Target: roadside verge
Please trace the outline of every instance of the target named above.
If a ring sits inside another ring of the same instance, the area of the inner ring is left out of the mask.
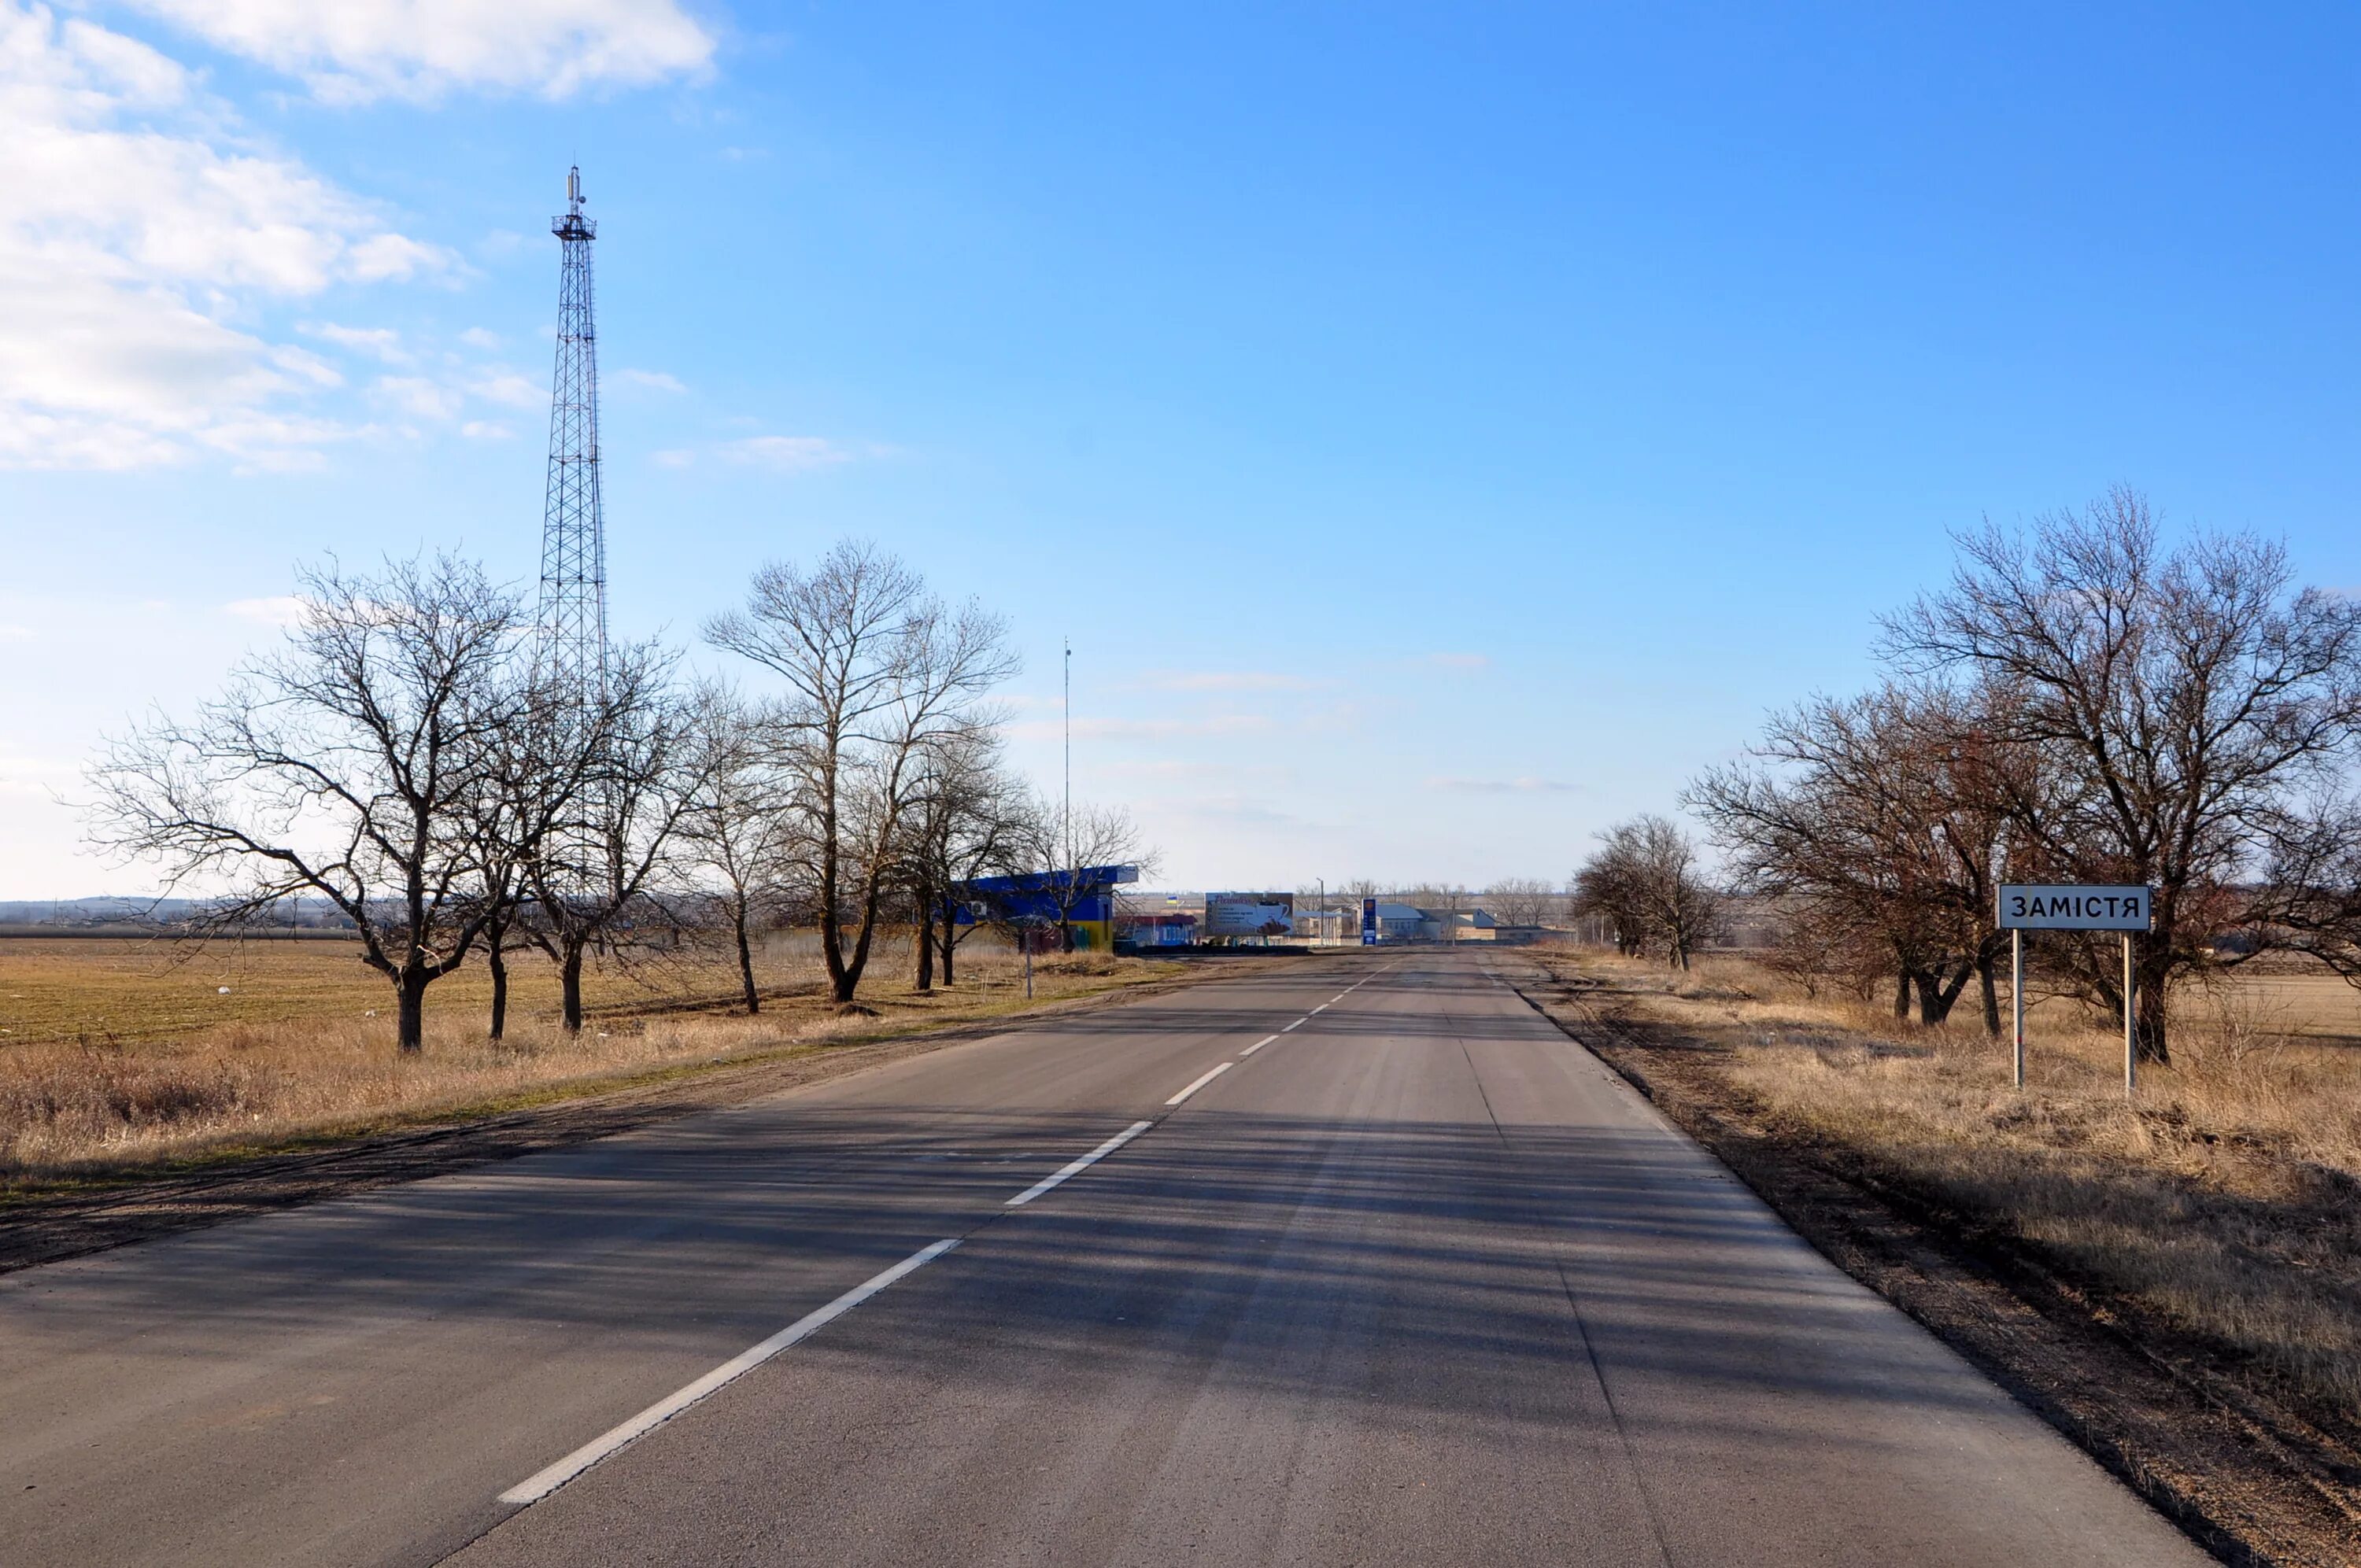
[[[113,1174],[90,1186],[19,1197],[0,1209],[0,1275],[185,1231],[596,1139],[829,1080],[958,1044],[1013,1032],[1044,1019],[1084,1014],[1185,988],[1271,973],[1271,966],[1257,965],[1157,979],[945,1026],[804,1042],[719,1062],[631,1075],[616,1081],[566,1086],[535,1104],[464,1109],[410,1123],[309,1140],[302,1146]]]
[[[1643,1092],[1675,1124],[1713,1153],[1823,1255],[1936,1333],[2225,1562],[2327,1567],[2361,1561],[2361,1449],[2330,1415],[2306,1412],[2212,1347],[2089,1279],[2077,1277],[1986,1215],[1964,1212],[1914,1186],[1872,1147],[1825,1137],[1774,1114],[1728,1076],[1725,1054],[1715,1043],[1651,1013],[1647,995],[1561,962],[1532,960],[1502,968],[1525,1000]]]

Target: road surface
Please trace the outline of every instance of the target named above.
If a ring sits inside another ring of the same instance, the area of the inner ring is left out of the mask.
[[[103,1563],[1079,1563],[2119,1564],[2156,1568],[2210,1561],[2100,1469],[1913,1323],[1817,1256],[1716,1163],[1488,972],[1503,958],[1431,950],[1337,956],[1025,1028],[749,1105],[575,1147],[0,1278],[0,1560],[14,1568]]]

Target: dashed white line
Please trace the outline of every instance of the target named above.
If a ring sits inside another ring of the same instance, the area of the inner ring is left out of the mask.
[[[1005,1201],[1005,1206],[1012,1208],[1025,1205],[1118,1149],[1131,1140],[1152,1127],[1152,1123],[1141,1120],[1086,1154],[1073,1160],[1023,1192]]]
[[[806,1316],[501,1494],[500,1503],[520,1506],[533,1504],[627,1445],[959,1245],[958,1237],[935,1242]]]
[[[1282,1034],[1293,1031],[1309,1019],[1300,1019],[1285,1026],[1279,1032]]]
[[[1165,1103],[1168,1107],[1178,1106],[1222,1073],[1229,1069],[1235,1064],[1225,1061],[1215,1066],[1170,1099]]]
[[[1323,1003],[1311,1010],[1307,1014],[1307,1018],[1324,1011],[1331,1003]]]
[[[1240,1054],[1241,1058],[1251,1056],[1254,1052],[1273,1042],[1279,1036],[1276,1033],[1266,1036],[1242,1050]]]

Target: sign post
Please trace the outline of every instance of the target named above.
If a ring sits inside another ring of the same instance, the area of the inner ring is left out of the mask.
[[[2152,889],[2137,885],[2060,885],[2005,884],[1998,890],[1997,925],[2012,933],[2013,1013],[2015,1021],[2014,1082],[2023,1087],[2025,1058],[2022,932],[2026,929],[2112,930],[2122,933],[2125,1083],[2127,1099],[2136,1087],[2136,976],[2132,936],[2149,929],[2152,918]]]
[[[2013,1086],[2022,1090],[2025,1080],[2025,1020],[2023,934],[2021,928],[2011,928],[2013,1037],[2014,1041]]]
[[[2127,1099],[2135,1092],[2136,1080],[2136,1061],[2135,1021],[2135,995],[2136,981],[2131,933],[2126,930],[2123,936],[2123,981],[2125,1065],[2125,1084]]]

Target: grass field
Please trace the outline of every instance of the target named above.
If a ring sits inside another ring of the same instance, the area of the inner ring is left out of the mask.
[[[1849,1160],[1962,1218],[2026,1241],[2073,1277],[2095,1285],[2344,1422],[2361,1422],[2361,995],[2331,976],[2246,975],[2213,992],[2190,994],[2177,1017],[2172,1067],[2142,1066],[2137,1099],[2125,1101],[2118,1026],[2060,1000],[2030,1010],[2027,1089],[2011,1088],[2007,1042],[1989,1039],[1966,1008],[1946,1028],[1916,1029],[1850,1001],[1811,997],[1743,959],[1708,959],[1688,977],[1600,953],[1546,955],[1554,971],[1605,980],[1649,1037],[1690,1044],[1767,1127],[1848,1153]]]
[[[961,949],[958,986],[914,992],[906,941],[884,943],[861,990],[865,1014],[841,1017],[828,1000],[814,938],[788,933],[764,945],[756,968],[765,1003],[758,1018],[742,1014],[732,961],[703,951],[597,968],[585,978],[590,1022],[578,1038],[558,1030],[556,974],[538,959],[514,964],[510,1030],[498,1045],[484,1037],[490,982],[479,963],[435,983],[428,992],[426,1050],[409,1058],[395,1050],[391,987],[359,960],[357,945],[333,941],[261,941],[191,949],[135,939],[0,938],[0,1195],[172,1158],[214,1157],[585,1091],[609,1081],[1020,1012],[1026,1007],[1021,960],[980,935]],[[1035,963],[1040,1003],[1176,974],[1176,964],[1078,955]]]

